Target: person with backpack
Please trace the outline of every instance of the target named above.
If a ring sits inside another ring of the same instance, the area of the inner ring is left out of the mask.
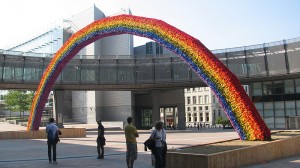
[[[48,148],[48,152],[49,164],[57,164],[56,157],[56,144],[60,141],[58,136],[59,132],[58,128],[54,122],[54,118],[50,118],[49,120],[49,124],[46,126],[47,140]],[[53,159],[51,153],[51,152],[51,148],[53,151]]]

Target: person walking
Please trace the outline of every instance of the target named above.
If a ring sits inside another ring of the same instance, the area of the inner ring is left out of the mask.
[[[104,133],[104,126],[102,125],[102,121],[100,120],[97,121],[98,126],[98,130],[97,145],[97,151],[98,155],[97,159],[103,159],[104,157],[104,147],[106,139],[105,140]]]
[[[58,135],[58,128],[54,122],[54,118],[50,118],[49,120],[49,124],[46,127],[47,138],[48,150],[48,154],[49,164],[54,163],[52,164],[57,164],[56,157],[56,144],[57,144],[59,140]],[[53,156],[52,158],[51,152],[51,148],[53,152]]]
[[[166,132],[163,128],[163,122],[161,121],[157,121],[155,125],[155,130],[151,133],[150,138],[155,140],[155,147],[152,151],[155,157],[155,168],[163,168],[166,166],[165,163],[166,151],[167,153],[166,147],[167,149],[166,140]]]
[[[126,159],[127,167],[129,168],[133,168],[134,162],[137,158],[137,143],[136,138],[140,136],[139,135],[135,126],[133,126],[132,121],[132,117],[128,117],[127,120],[128,124],[125,128],[126,147],[127,151],[126,152]]]

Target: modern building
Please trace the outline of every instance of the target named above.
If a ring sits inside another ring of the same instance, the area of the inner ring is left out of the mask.
[[[224,115],[210,89],[200,89],[200,85],[192,88],[167,88],[152,90],[124,90],[120,91],[112,90],[102,90],[96,91],[92,90],[78,91],[54,90],[55,107],[54,114],[63,117],[64,122],[95,123],[98,118],[104,121],[126,121],[127,116],[134,116],[135,123],[138,128],[147,128],[152,127],[153,122],[157,120],[163,120],[168,127],[173,126],[179,129],[185,129],[187,123],[199,122],[206,124],[213,125],[216,117]],[[247,86],[249,94],[263,119],[270,129],[295,128],[300,128],[300,74],[300,39],[296,38],[272,43],[212,51],[233,73],[237,75],[243,84]],[[88,82],[93,74],[79,71],[81,62],[89,62],[90,66],[101,64],[101,67],[106,71],[99,71],[104,78],[101,84],[106,84],[106,81],[116,80],[116,69],[111,68],[116,62],[123,71],[118,71],[119,78],[125,75],[127,68],[137,68],[135,73],[141,73],[138,78],[147,80],[147,73],[153,75],[153,68],[157,68],[154,76],[162,81],[167,77],[176,78],[174,74],[184,73],[189,79],[198,77],[189,72],[187,65],[171,69],[179,60],[175,60],[171,52],[154,42],[150,42],[142,46],[134,47],[132,35],[125,34],[103,38],[87,46],[79,52],[77,56],[66,65],[60,78],[66,83],[76,81],[80,78]],[[62,25],[47,31],[43,34],[9,49],[13,51],[23,51],[19,54],[26,57],[27,51],[32,56],[41,51],[45,57],[51,57],[72,34],[95,20],[106,17],[104,13],[95,6],[74,15],[70,18],[64,19]],[[158,62],[144,62],[143,58],[149,58],[163,57],[167,59],[158,59]],[[134,66],[127,66],[127,59],[136,59]],[[131,14],[130,9],[123,9],[116,14]],[[31,73],[42,73],[42,71],[35,72],[33,68]],[[144,72],[138,72],[140,67]],[[117,58],[115,60],[105,58]],[[149,82],[153,82],[150,78]]]
[[[81,91],[53,90],[54,100],[54,116],[59,121],[69,122],[90,123],[96,123],[97,118],[107,122],[112,121],[117,121],[126,122],[127,116],[134,116],[137,128],[151,128],[155,120],[160,120],[169,121],[173,125],[181,129],[185,129],[184,118],[184,104],[183,89],[176,90],[173,89],[169,90],[146,90],[141,92],[125,91],[117,91],[113,90],[107,91],[90,91],[92,90]],[[49,57],[53,56],[62,45],[76,32],[95,20],[107,17],[104,13],[95,6],[92,7],[69,18],[63,20],[62,24],[46,32],[23,43],[7,49],[13,51],[21,51],[21,53],[35,53],[42,52],[44,56]],[[133,36],[128,34],[124,34],[103,38],[83,48],[75,57],[85,61],[92,59],[101,59],[101,64],[105,70],[104,75],[108,81],[116,78],[115,73],[115,69],[109,69],[108,65],[116,63],[105,58],[115,58],[119,60],[126,59],[134,57]],[[65,81],[75,81],[80,77],[87,81],[89,80],[89,76],[94,74],[79,75],[77,71],[79,63],[71,60],[64,69],[64,74],[60,76]],[[122,9],[114,15],[123,14],[131,14],[130,9]],[[177,119],[173,119],[176,115]],[[93,63],[98,65],[98,62]],[[155,98],[160,96],[160,99]],[[157,45],[155,42],[153,45]]]

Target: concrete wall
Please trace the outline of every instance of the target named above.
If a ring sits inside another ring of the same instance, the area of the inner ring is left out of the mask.
[[[41,129],[43,130],[33,131],[28,132],[26,131],[14,131],[0,132],[0,140],[3,139],[46,139],[47,137],[47,135],[45,129]],[[86,137],[86,129],[84,128],[62,128],[60,129],[59,129],[62,133],[63,134],[58,136],[61,138],[79,138]]]
[[[72,118],[74,122],[77,122],[89,124],[95,124],[96,122],[96,108],[95,95],[95,91],[73,91],[72,94]]]
[[[172,168],[193,167],[199,167],[200,164],[204,168],[230,168],[241,167],[257,163],[266,162],[277,159],[295,155],[300,154],[300,146],[298,145],[300,142],[300,135],[295,137],[287,138],[282,140],[272,141],[269,143],[248,147],[238,149],[229,151],[222,152],[214,154],[207,155],[188,153],[183,153],[172,151],[168,151],[167,156],[167,166]]]
[[[102,98],[101,100],[101,104],[97,105],[97,118],[102,120],[105,121],[122,121],[126,122],[127,117],[132,116],[133,112],[133,106],[134,102],[132,102],[132,96],[133,96],[131,91],[103,91],[100,93]]]

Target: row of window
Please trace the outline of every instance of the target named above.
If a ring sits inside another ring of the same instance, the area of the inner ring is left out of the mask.
[[[205,95],[203,96],[190,96],[186,97],[186,104],[206,104],[210,103],[209,95]],[[212,97],[212,103],[216,103],[216,99],[214,94]]]
[[[203,113],[201,113],[199,114],[199,118],[197,117],[197,113],[192,113],[194,114],[190,113],[187,113],[188,117],[187,115],[186,122],[209,122],[210,120],[208,111],[207,113],[206,111],[205,116],[204,118]]]
[[[191,92],[191,91],[195,92],[199,91],[197,92],[208,91],[210,90],[209,87],[196,87],[194,88],[187,88],[186,87],[185,92]]]
[[[289,80],[277,81],[273,81],[254,83],[252,85],[252,94],[253,96],[272,95],[285,94],[289,94],[300,93],[300,79],[293,79]]]
[[[191,107],[186,107],[186,111],[189,112],[191,112]],[[199,111],[203,111],[203,106],[200,106],[198,107]],[[194,112],[197,111],[197,107],[195,106],[196,107],[192,107]],[[208,106],[204,106],[204,108],[207,112],[208,109]]]

